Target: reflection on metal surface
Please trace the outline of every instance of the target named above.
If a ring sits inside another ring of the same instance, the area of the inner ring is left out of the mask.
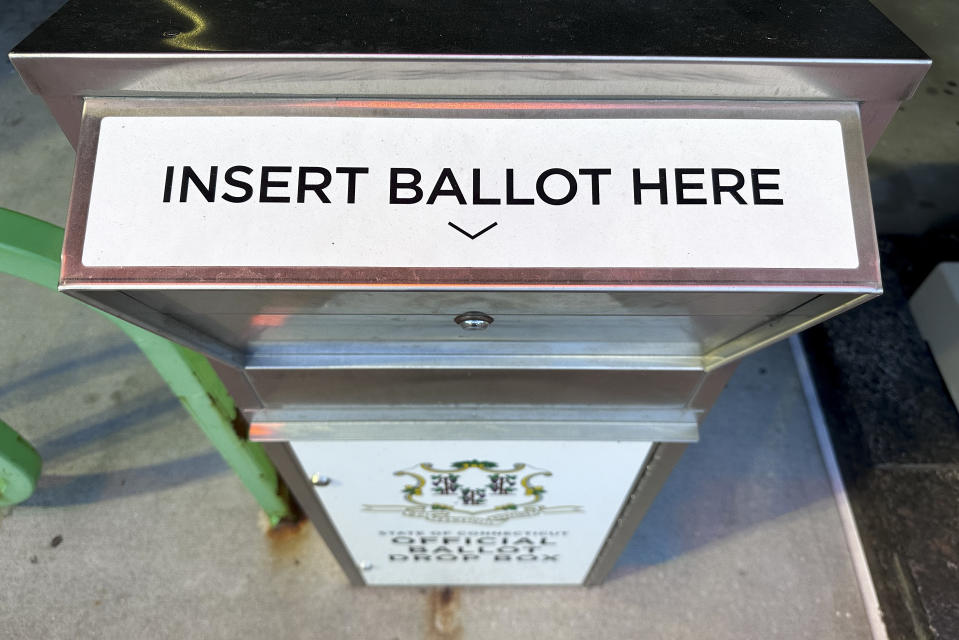
[[[927,60],[744,59],[552,56],[471,56],[303,54],[177,53],[125,55],[105,58],[83,54],[31,54],[14,51],[9,57],[33,93],[42,93],[48,100],[54,96],[102,96],[181,97],[188,96],[307,97],[312,101],[324,98],[404,98],[489,99],[598,100],[673,99],[696,100],[822,100],[859,103],[865,147],[870,150],[902,101],[909,98],[930,66]],[[82,104],[77,100],[54,114],[75,146]]]
[[[208,26],[205,18],[199,13],[181,0],[162,0],[180,14],[192,22],[193,27],[190,31],[177,33],[169,32],[170,36],[166,38],[167,42],[176,48],[188,51],[214,51],[218,48],[205,45],[199,41],[199,37],[206,31]]]

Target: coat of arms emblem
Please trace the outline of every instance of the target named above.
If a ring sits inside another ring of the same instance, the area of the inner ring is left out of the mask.
[[[536,516],[545,513],[572,513],[583,512],[580,506],[560,506],[548,507],[542,504],[547,489],[542,483],[552,472],[522,463],[514,463],[511,468],[503,469],[494,461],[472,459],[452,462],[448,468],[437,468],[432,463],[424,462],[407,469],[397,471],[392,475],[403,477],[408,481],[401,489],[406,505],[364,505],[364,511],[400,511],[403,515],[450,523],[468,523],[488,525],[499,524],[513,518]]]

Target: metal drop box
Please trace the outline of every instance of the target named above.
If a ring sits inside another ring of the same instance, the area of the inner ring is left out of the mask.
[[[278,101],[162,100],[87,98],[78,146],[78,174],[65,246],[62,290],[197,349],[241,371],[232,385],[258,435],[266,436],[265,424],[284,423],[283,439],[307,432],[316,437],[357,437],[353,425],[389,421],[391,437],[423,437],[425,422],[441,424],[445,435],[499,433],[501,421],[537,424],[538,436],[648,438],[646,427],[685,425],[689,439],[715,395],[707,374],[754,350],[878,294],[881,289],[857,111],[853,105],[636,103],[576,105],[524,105],[519,112],[526,118],[607,118],[606,123],[668,118],[777,121],[799,118],[840,123],[851,215],[850,236],[856,267],[840,269],[798,267],[666,268],[560,266],[548,268],[422,267],[366,267],[362,265],[138,265],[125,257],[108,266],[84,265],[90,199],[97,167],[99,124],[109,118],[150,118],[227,117],[365,117],[445,118],[455,123],[465,110],[489,117],[515,117],[517,109],[508,103],[450,108],[426,102],[345,106]],[[483,238],[466,239],[439,217],[421,225],[436,241],[458,245],[466,265],[472,247],[510,231],[509,219]],[[112,248],[138,242],[155,246],[145,219],[123,239],[115,226],[101,232]],[[485,313],[494,320],[486,331],[466,331],[454,320],[471,312]],[[509,437],[529,437],[529,430],[511,430]]]
[[[627,3],[447,3],[442,9],[415,3],[334,2],[269,11],[266,3],[139,0],[123,6],[73,0],[16,48],[10,57],[32,91],[42,95],[78,153],[64,249],[61,291],[213,357],[256,439],[262,442],[354,584],[595,584],[603,579],[741,357],[881,293],[865,155],[929,67],[927,57],[865,1],[832,2],[828,11],[707,2],[710,11]],[[569,480],[579,475],[610,480],[602,486]]]

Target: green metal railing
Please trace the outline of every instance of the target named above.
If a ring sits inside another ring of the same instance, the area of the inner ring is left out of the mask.
[[[4,422],[0,420],[0,507],[6,507],[26,500],[34,491],[41,468],[41,461],[40,457],[30,444]]]
[[[284,520],[294,519],[296,513],[286,488],[261,446],[243,439],[235,428],[238,415],[234,402],[208,360],[200,354],[110,315],[102,314],[118,326],[142,351],[227,463],[233,469],[275,526]],[[55,291],[58,285],[63,228],[0,207],[0,271],[25,279]],[[0,484],[8,467],[12,477],[19,478],[6,486],[0,485],[0,506],[6,494],[13,503],[23,501],[32,493],[40,467],[40,461],[34,450],[35,464],[23,451],[22,446],[30,447],[13,430],[1,423],[9,432],[8,436],[0,429]],[[32,476],[32,483],[22,476]]]

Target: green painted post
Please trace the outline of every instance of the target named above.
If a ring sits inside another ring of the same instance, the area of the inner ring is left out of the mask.
[[[261,446],[241,438],[236,429],[237,411],[232,398],[206,358],[200,354],[119,319],[109,316],[138,346],[154,366],[214,446],[232,468],[263,509],[274,527],[283,520],[293,520],[294,514],[286,488]]]
[[[40,473],[42,462],[40,457],[33,447],[8,425],[0,419],[0,508],[20,503],[30,497],[34,490]]]
[[[103,313],[137,344],[209,439],[261,506],[274,526],[285,520],[295,519],[296,510],[292,507],[288,492],[261,446],[243,439],[236,431],[237,411],[232,399],[207,359],[202,355],[112,316]],[[63,230],[59,227],[0,207],[0,271],[23,278],[52,290],[58,289]],[[6,451],[0,439],[0,454]]]

